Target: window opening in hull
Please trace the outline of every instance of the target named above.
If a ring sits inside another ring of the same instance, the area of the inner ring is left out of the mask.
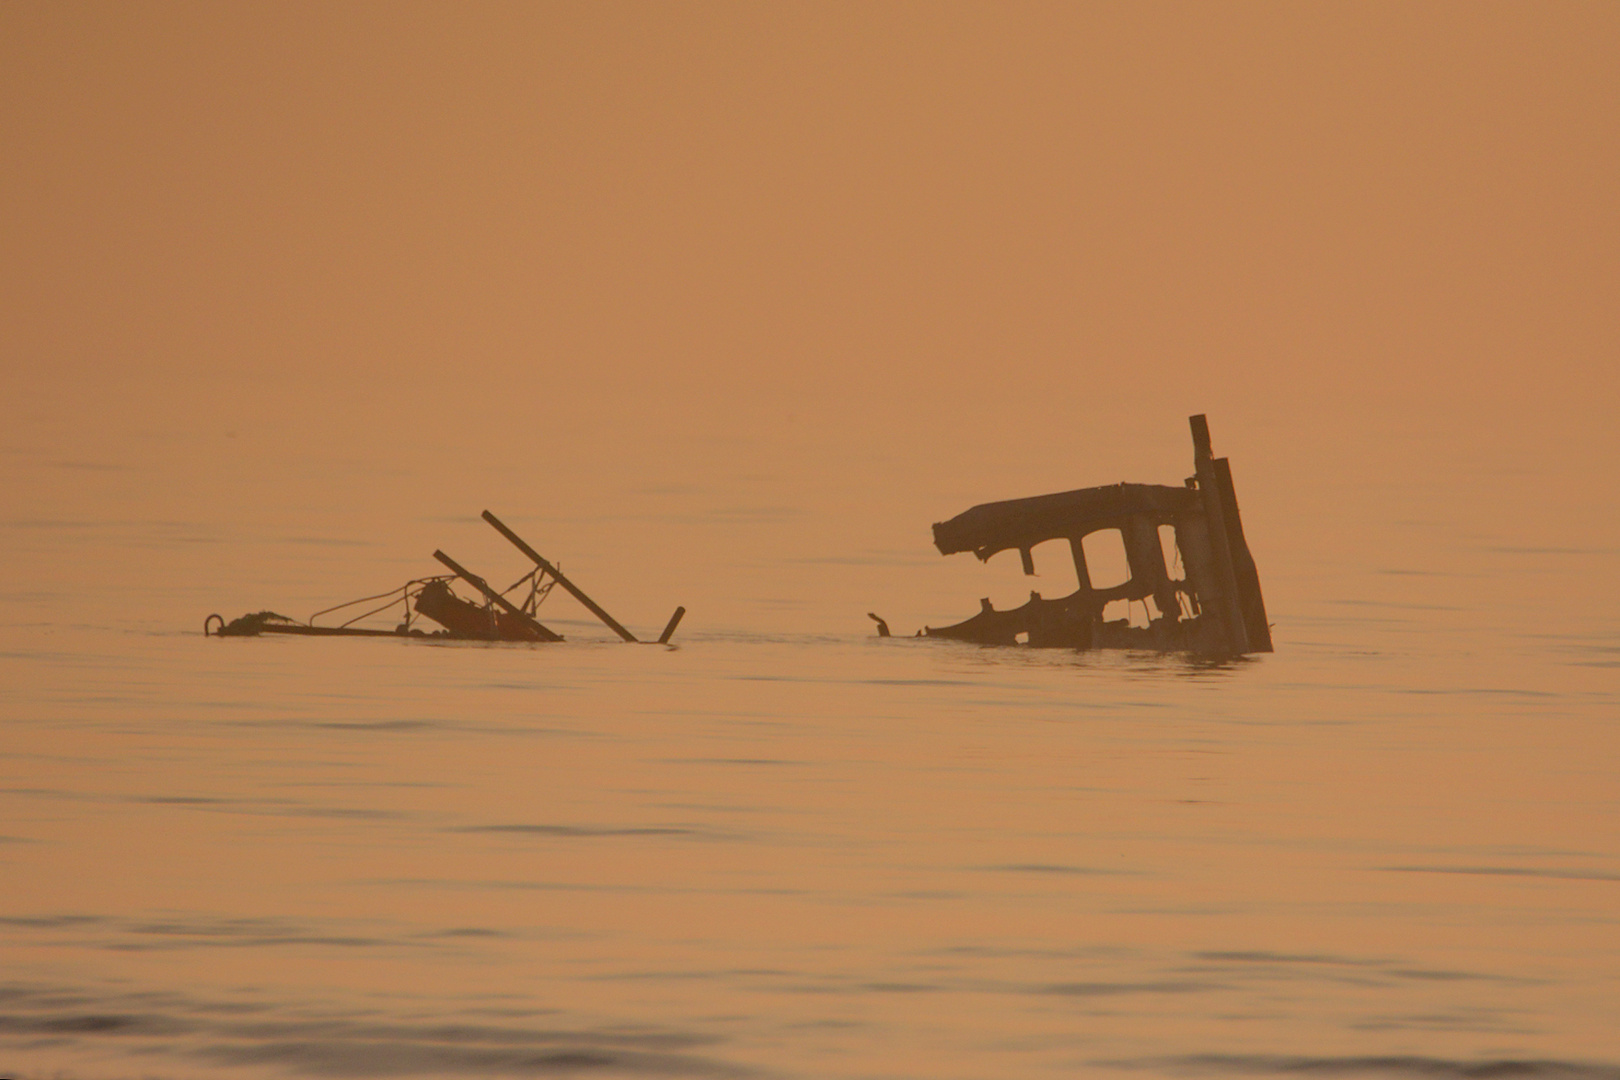
[[[1102,529],[1086,535],[1081,542],[1093,589],[1108,589],[1125,583],[1131,578],[1123,536],[1119,529]]]

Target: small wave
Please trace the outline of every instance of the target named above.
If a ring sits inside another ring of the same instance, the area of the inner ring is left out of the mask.
[[[1216,962],[1298,964],[1350,965],[1357,966],[1377,966],[1381,961],[1343,957],[1329,954],[1297,954],[1250,950],[1206,951],[1191,954],[1197,959]]]
[[[483,833],[587,838],[592,837],[696,835],[711,835],[697,829],[672,826],[629,826],[625,827],[583,826],[548,824],[494,824],[457,827],[451,832],[476,834]]]
[[[320,1012],[266,1001],[210,1002],[172,994],[101,992],[53,987],[0,985],[0,1050],[9,1045],[40,1047],[45,1039],[54,1047],[117,1050],[138,1055],[145,1076],[164,1058],[178,1074],[192,1071],[183,1062],[205,1062],[218,1066],[280,1066],[299,1074],[330,1077],[485,1076],[552,1076],[589,1072],[616,1075],[739,1078],[760,1074],[695,1052],[719,1041],[716,1037],[681,1031],[548,1028],[514,1023],[457,1022],[420,1024],[348,1013]]]
[[[1204,1055],[1091,1062],[1095,1066],[1139,1070],[1230,1073],[1235,1074],[1293,1076],[1371,1076],[1453,1078],[1460,1080],[1504,1080],[1522,1078],[1545,1078],[1549,1080],[1620,1080],[1620,1065],[1536,1059],[1504,1059],[1458,1060],[1418,1056],[1367,1056],[1321,1057],[1273,1055]]]
[[[1098,876],[1137,876],[1140,872],[1126,870],[1067,865],[1030,863],[1031,864],[1004,864],[984,866],[978,869],[989,872],[1047,875]]]
[[[1134,994],[1182,994],[1231,989],[1225,985],[1206,982],[1161,980],[1137,982],[1072,982],[1048,984],[1035,987],[1033,992],[1046,995],[1085,997],[1112,996]]]
[[[1413,865],[1382,867],[1378,869],[1389,872],[1545,878],[1563,880],[1602,881],[1620,881],[1620,873],[1593,869],[1573,868],[1547,868],[1496,866],[1435,866]]]

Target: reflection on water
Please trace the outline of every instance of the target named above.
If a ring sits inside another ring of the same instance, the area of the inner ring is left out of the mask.
[[[0,1066],[24,1076],[1022,1075],[1109,1071],[1156,1074],[1620,1077],[1614,1031],[1617,859],[1611,822],[1612,692],[1558,687],[1558,669],[1400,656],[1354,622],[1322,618],[1301,635],[1360,635],[1361,650],[1291,642],[1274,657],[1223,664],[1174,657],[993,649],[901,639],[695,631],[676,650],[622,646],[455,646],[413,641],[227,640],[99,627],[4,631],[11,682],[0,781],[4,821]],[[1548,656],[1586,655],[1562,639]]]

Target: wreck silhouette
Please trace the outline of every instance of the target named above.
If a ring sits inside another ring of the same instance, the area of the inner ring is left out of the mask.
[[[207,616],[204,625],[205,636],[233,637],[278,634],[313,636],[431,637],[456,640],[535,642],[562,642],[564,637],[535,618],[539,607],[558,584],[625,642],[638,643],[638,639],[552,564],[487,509],[481,517],[534,563],[534,568],[505,590],[497,590],[439,549],[432,554],[452,573],[412,580],[388,592],[355,599],[315,613],[305,623],[266,609],[226,622],[218,613]],[[402,605],[402,622],[391,631],[353,625],[397,605]],[[379,600],[386,601],[335,626],[316,625],[317,618]],[[678,606],[656,644],[668,644],[687,609]],[[483,597],[483,605],[457,595],[451,586],[458,579]],[[418,614],[443,628],[429,633],[412,624]],[[506,596],[526,585],[529,591],[518,604]]]
[[[1190,416],[1196,474],[1179,486],[1124,483],[978,505],[933,526],[935,547],[944,555],[970,551],[983,561],[1004,550],[1018,550],[1027,576],[1035,574],[1031,548],[1050,539],[1068,540],[1079,586],[1070,596],[1046,600],[1033,591],[1028,602],[1012,610],[996,610],[986,598],[977,614],[955,625],[921,630],[918,635],[990,645],[1138,649],[1233,655],[1273,650],[1257,569],[1245,539],[1228,460],[1212,457],[1206,416]],[[1082,540],[1102,530],[1119,530],[1129,570],[1128,580],[1110,588],[1093,588]],[[1149,614],[1147,626],[1132,626],[1128,619],[1105,621],[1102,613],[1108,602],[1142,602]],[[1171,577],[1158,529],[1171,526],[1184,577]],[[887,626],[879,619],[879,634],[887,637]]]

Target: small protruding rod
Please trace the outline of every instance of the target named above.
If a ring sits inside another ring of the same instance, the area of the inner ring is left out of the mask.
[[[657,643],[663,645],[668,644],[686,611],[685,606],[678,606],[658,639]]]
[[[539,567],[551,576],[583,605],[626,642],[637,642],[635,636],[597,604],[567,578],[553,565],[513,532],[489,511],[484,510],[482,517]]]
[[[1211,439],[1206,414],[1198,414],[1189,417],[1189,422],[1195,453],[1195,467],[1201,468],[1204,463],[1212,458]]]
[[[877,626],[877,634],[881,637],[887,637],[891,636],[891,631],[886,621],[875,613],[868,612],[868,618],[873,620]]]
[[[473,574],[440,550],[435,550],[434,557],[454,573],[511,616],[536,631],[544,642],[559,642],[564,639],[492,589],[485,580]]]

